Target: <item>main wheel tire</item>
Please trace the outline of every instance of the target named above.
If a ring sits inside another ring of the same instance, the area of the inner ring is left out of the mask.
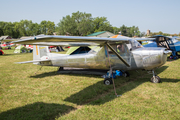
[[[154,76],[156,77],[152,77],[151,80],[152,83],[160,83],[161,81],[159,76]]]
[[[122,75],[124,76],[122,77],[129,77],[130,75],[127,71],[125,73],[124,71]]]
[[[112,83],[112,79],[110,78],[105,78],[104,80],[104,84],[107,85],[113,84]]]
[[[64,69],[64,67],[59,67],[58,71],[63,71]]]

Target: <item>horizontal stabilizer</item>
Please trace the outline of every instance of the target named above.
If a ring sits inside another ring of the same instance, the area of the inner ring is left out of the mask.
[[[51,61],[48,59],[46,60],[39,60],[27,61],[21,62],[17,62],[15,63],[19,64],[32,63],[38,62]]]

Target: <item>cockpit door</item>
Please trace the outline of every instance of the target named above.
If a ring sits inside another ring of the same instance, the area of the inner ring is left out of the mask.
[[[116,52],[130,65],[131,61],[130,52],[126,43],[117,43],[119,44],[114,44],[112,45],[111,43],[111,45]],[[109,53],[109,55],[111,63],[115,65],[122,66],[122,68],[127,66],[120,60],[119,59],[115,54],[116,53],[113,53],[107,46],[106,49],[106,56],[107,58]],[[108,49],[108,52],[107,51]]]

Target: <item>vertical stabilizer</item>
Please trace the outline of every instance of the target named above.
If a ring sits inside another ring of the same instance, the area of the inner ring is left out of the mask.
[[[42,46],[34,45],[33,48],[33,60],[40,60],[49,59],[48,54],[49,56],[49,51],[48,46]]]

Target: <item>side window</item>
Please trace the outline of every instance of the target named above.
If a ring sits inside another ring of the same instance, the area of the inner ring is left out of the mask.
[[[129,54],[129,51],[127,46],[126,43],[122,44],[123,43],[119,44],[111,45],[115,51],[121,55],[125,55]],[[109,48],[108,49],[109,54],[114,54],[115,55]]]
[[[120,54],[121,54],[125,53],[125,45],[123,44],[118,44],[116,47],[116,51]]]
[[[110,54],[114,54],[115,55],[113,51],[111,51],[108,47],[108,53]],[[115,51],[116,49],[116,45],[110,45],[112,46]]]

